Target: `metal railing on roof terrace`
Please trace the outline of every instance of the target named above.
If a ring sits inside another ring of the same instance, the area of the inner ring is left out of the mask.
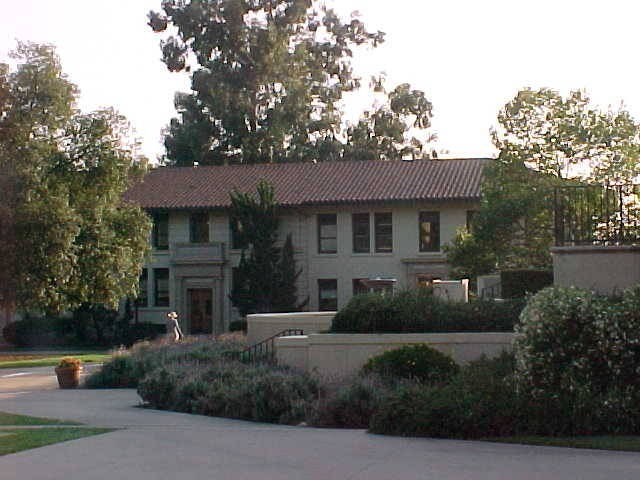
[[[640,185],[634,184],[622,185],[593,185],[565,186],[556,188],[554,192],[555,232],[555,240],[556,246],[600,246],[623,245],[640,245]]]

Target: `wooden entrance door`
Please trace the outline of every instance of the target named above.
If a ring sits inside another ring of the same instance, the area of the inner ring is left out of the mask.
[[[212,289],[188,289],[189,313],[189,334],[212,334]]]

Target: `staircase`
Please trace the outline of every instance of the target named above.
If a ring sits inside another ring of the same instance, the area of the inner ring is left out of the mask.
[[[286,329],[253,345],[247,347],[243,350],[239,352],[235,352],[229,357],[232,359],[251,364],[260,362],[265,363],[275,363],[275,339],[280,337],[305,335],[302,329]]]

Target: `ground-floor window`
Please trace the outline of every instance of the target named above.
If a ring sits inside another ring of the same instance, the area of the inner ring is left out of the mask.
[[[145,268],[143,268],[139,281],[138,296],[136,300],[136,306],[144,308],[148,306],[148,270]]]
[[[154,305],[157,307],[169,306],[170,302],[169,293],[169,268],[159,268],[154,270],[154,291],[155,289]]]
[[[352,280],[353,292],[353,296],[366,293],[370,292],[369,291],[369,289],[364,282],[368,279],[364,278],[357,278]]]
[[[319,305],[319,311],[336,311],[338,302],[337,287],[337,279],[318,279]]]

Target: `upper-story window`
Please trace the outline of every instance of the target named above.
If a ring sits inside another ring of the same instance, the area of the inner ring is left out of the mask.
[[[357,213],[352,215],[353,246],[353,253],[370,253],[370,217],[369,213]]]
[[[169,217],[168,213],[154,213],[153,218],[152,246],[159,250],[167,250],[169,245]]]
[[[190,243],[205,243],[209,242],[209,216],[208,212],[195,212],[190,215]]]
[[[239,220],[230,219],[229,224],[229,228],[231,236],[231,249],[245,249],[249,247],[246,237],[243,233],[243,226]]]
[[[468,232],[473,232],[473,228],[476,216],[479,212],[476,210],[468,210],[466,213],[466,228]]]
[[[375,252],[380,253],[388,253],[393,251],[393,240],[392,213],[375,213]]]
[[[320,214],[317,216],[318,238],[318,253],[337,253],[337,218],[336,214]]]
[[[419,217],[419,248],[420,252],[436,252],[440,251],[440,212],[420,212]]]

